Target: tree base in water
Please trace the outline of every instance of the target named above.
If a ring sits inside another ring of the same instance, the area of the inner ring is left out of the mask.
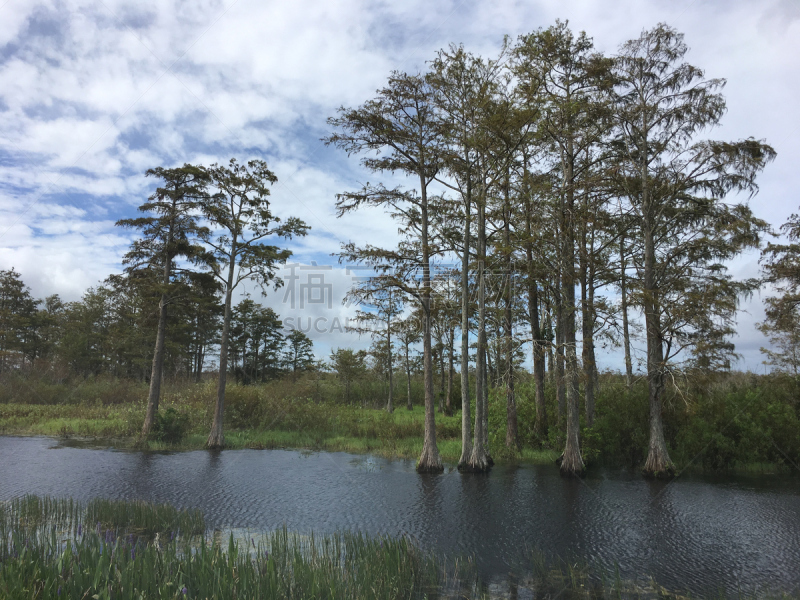
[[[417,473],[435,473],[433,474],[441,473],[445,470],[441,463],[437,464],[424,464],[421,462],[419,462],[416,467]]]
[[[206,444],[207,448],[211,450],[220,450],[224,449],[225,443],[225,439],[223,434],[215,435],[211,434],[209,437]]]
[[[493,465],[495,463],[488,454],[478,449],[473,448],[472,452],[467,460],[461,461],[458,466],[459,471],[471,473],[484,473],[489,471]]]
[[[572,456],[572,460],[565,460],[563,454],[557,458],[555,462],[559,467],[561,475],[568,477],[581,477],[585,471],[585,466],[580,455]]]
[[[659,469],[648,469],[646,465],[642,470],[642,473],[644,477],[652,479],[659,479],[666,480],[674,478],[676,474],[674,465],[670,462],[668,465]]]
[[[666,449],[662,449],[657,445],[651,445],[649,452],[642,471],[643,475],[648,478],[665,479],[669,479],[675,476],[675,469],[674,465],[670,459]]]
[[[441,473],[444,469],[438,451],[434,444],[432,448],[426,443],[416,467],[417,473]]]
[[[491,466],[488,462],[480,463],[476,464],[469,461],[464,463],[459,463],[458,468],[459,472],[466,473],[487,473],[491,470]]]

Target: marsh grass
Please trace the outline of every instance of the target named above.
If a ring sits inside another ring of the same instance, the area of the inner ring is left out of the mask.
[[[157,504],[135,500],[112,500],[96,498],[84,504],[73,500],[27,495],[0,504],[0,527],[4,532],[10,528],[27,531],[32,534],[44,529],[53,528],[62,534],[73,537],[81,530],[89,528],[129,533],[145,537],[152,537],[159,533],[179,534],[183,536],[194,536],[203,534],[206,530],[203,513],[195,509],[179,509],[169,504]]]
[[[168,504],[154,504],[142,501],[112,500],[100,499],[92,499],[86,506],[85,513],[85,520],[90,523],[100,523],[102,528],[120,530],[141,535],[152,536],[160,532],[173,531],[182,535],[202,535],[205,531],[205,524],[202,512],[196,509],[178,509]]]
[[[382,381],[365,379],[354,387],[353,403],[343,403],[339,382],[331,373],[311,374],[251,385],[230,384],[226,395],[225,434],[229,448],[288,448],[369,453],[389,458],[417,459],[421,451],[425,416],[421,403],[421,382],[414,379],[412,412],[404,408],[404,390],[398,389],[394,414],[383,411],[386,389]],[[671,457],[680,470],[790,473],[800,462],[800,384],[789,376],[732,373],[728,374],[695,374],[667,393],[664,408],[665,434]],[[94,439],[119,447],[134,447],[142,425],[148,388],[140,382],[101,377],[65,383],[21,373],[0,374],[0,434],[31,435]],[[587,427],[582,413],[581,447],[586,464],[636,467],[642,465],[649,440],[646,381],[638,380],[629,388],[619,374],[601,373],[594,427]],[[492,389],[489,404],[489,443],[495,461],[552,464],[563,448],[563,430],[558,425],[554,388],[548,383],[546,401],[551,427],[546,439],[536,438],[534,388],[531,378],[522,372],[516,389],[520,449],[505,447],[506,401],[502,390]],[[203,449],[211,423],[215,381],[210,379],[201,382],[165,381],[161,404],[162,415],[170,415],[174,434],[147,441],[143,448],[161,451]],[[436,414],[437,441],[443,461],[456,463],[460,455],[460,410],[450,415]],[[453,408],[460,407],[459,399],[453,398]]]
[[[479,580],[473,559],[446,560],[420,548],[408,539],[348,532],[324,535],[290,533],[285,529],[255,535],[204,531],[200,513],[140,502],[97,500],[84,505],[71,500],[27,496],[0,504],[0,598],[29,599],[95,598],[99,599],[182,598],[222,599],[345,598],[395,599],[449,598],[618,599],[688,599],[694,596],[675,594],[649,580],[639,584],[621,579],[618,568],[610,573],[577,560],[549,559],[541,552],[531,552],[529,562],[517,566],[503,581],[489,585]],[[794,596],[760,593],[756,595],[739,594],[738,598],[789,598]],[[726,598],[721,591],[705,598]]]
[[[420,550],[406,538],[370,537],[355,532],[321,536],[292,534],[283,529],[243,541],[229,536],[226,543],[213,533],[195,534],[203,527],[202,514],[139,502],[97,500],[85,506],[73,501],[28,496],[0,505],[0,598],[116,598],[240,598],[429,598],[456,585],[462,576],[470,574],[469,564],[451,563],[448,568],[432,554]]]

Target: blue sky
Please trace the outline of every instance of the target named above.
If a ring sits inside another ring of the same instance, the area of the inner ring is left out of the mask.
[[[312,234],[292,245],[298,263],[333,264],[330,255],[344,241],[383,243],[395,237],[395,226],[375,210],[336,220],[333,208],[335,194],[374,179],[348,158],[318,141],[329,132],[325,121],[340,106],[354,106],[369,98],[392,70],[416,71],[451,41],[490,58],[497,52],[504,35],[516,36],[567,18],[574,30],[586,30],[600,50],[611,53],[623,42],[663,20],[683,32],[691,49],[687,59],[705,70],[708,77],[726,77],[727,116],[711,136],[719,139],[764,138],[776,148],[779,157],[760,178],[761,192],[751,203],[757,215],[778,226],[798,207],[800,117],[796,108],[800,89],[800,4],[794,0],[732,1],[512,2],[405,2],[210,0],[195,2],[161,2],[0,0],[0,268],[16,268],[39,298],[55,292],[72,301],[112,272],[120,272],[120,258],[131,240],[131,233],[114,228],[115,220],[132,215],[155,183],[142,175],[148,167],[226,161],[230,158],[264,158],[280,180],[272,192],[277,213],[301,217],[312,226]],[[761,370],[758,348],[766,342],[753,326],[764,314],[757,294],[740,315],[737,347],[746,359],[738,367]],[[333,314],[321,305],[313,315],[345,318],[353,309],[337,305],[352,276],[337,267],[326,274],[336,297]],[[316,334],[321,354],[333,346],[360,342],[343,333]],[[730,265],[737,276],[756,276],[758,255],[752,252]],[[279,291],[264,301],[290,317]],[[617,351],[605,354],[605,367],[621,364]]]

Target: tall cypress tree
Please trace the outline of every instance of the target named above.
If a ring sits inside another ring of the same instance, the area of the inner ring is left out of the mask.
[[[122,260],[128,273],[147,268],[160,270],[161,275],[158,287],[160,292],[158,323],[151,370],[147,409],[141,434],[144,438],[151,430],[158,408],[163,369],[168,307],[173,298],[175,277],[184,270],[175,261],[181,257],[194,261],[202,256],[203,248],[196,243],[197,236],[201,230],[197,218],[198,201],[205,196],[209,177],[202,167],[184,163],[183,167],[169,169],[161,167],[148,170],[146,176],[159,178],[164,183],[137,209],[149,216],[119,220],[116,225],[140,230],[142,237],[134,241]]]

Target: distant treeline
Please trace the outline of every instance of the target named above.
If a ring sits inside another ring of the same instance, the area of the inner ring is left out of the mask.
[[[139,277],[112,275],[103,284],[88,290],[78,302],[63,302],[57,294],[43,299],[34,298],[18,271],[0,269],[0,372],[26,371],[35,366],[40,370],[49,371],[64,381],[77,377],[108,375],[118,378],[149,381],[154,343],[158,322],[159,295],[152,284]],[[285,331],[278,314],[246,297],[233,309],[229,350],[229,363],[232,374],[244,382],[266,381],[310,368],[314,362],[312,341],[300,330]],[[203,279],[188,279],[181,293],[176,295],[170,306],[165,347],[165,376],[174,379],[188,379],[198,381],[217,355],[222,322],[222,305],[218,288],[202,285]]]

